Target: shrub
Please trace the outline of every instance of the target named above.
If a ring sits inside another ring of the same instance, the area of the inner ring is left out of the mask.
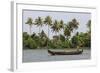
[[[61,45],[63,49],[64,48],[71,48],[72,46],[72,44],[70,40],[67,40],[61,43],[63,44]]]
[[[60,39],[63,43],[65,40],[65,36],[64,36],[60,34]]]
[[[27,47],[28,45],[27,39],[26,41],[23,37],[23,49],[29,48]]]
[[[52,41],[48,41],[48,48],[56,49],[55,48],[57,47],[56,44],[55,45]]]
[[[29,37],[27,41],[28,43],[28,47],[31,49],[36,49],[37,47],[37,45],[35,41],[30,37]]]

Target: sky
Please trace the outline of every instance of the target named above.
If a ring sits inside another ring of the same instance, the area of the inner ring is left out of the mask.
[[[66,25],[69,21],[70,21],[75,18],[79,23],[79,25],[78,29],[73,32],[72,35],[72,36],[76,34],[75,33],[78,31],[79,32],[86,32],[88,29],[86,25],[89,19],[90,21],[91,17],[91,13],[86,13],[82,12],[78,13],[80,12],[66,12],[68,11],[64,12],[66,11],[60,12],[62,11],[55,11],[57,12],[53,11],[47,11],[33,10],[23,10],[23,20],[22,18],[23,22],[22,20],[23,24],[23,32],[28,32],[30,34],[29,30],[30,32],[29,26],[30,25],[26,24],[25,23],[30,16],[33,20],[34,23],[34,21],[38,16],[43,18],[43,19],[47,16],[49,15],[50,17],[51,15],[53,22],[55,19],[59,21],[59,20],[63,20]],[[38,36],[39,30],[40,28],[40,31],[44,30],[44,31],[47,35],[48,37],[52,39],[52,36],[56,35],[55,32],[52,31],[52,29],[49,29],[49,35],[48,32],[48,26],[44,25],[42,27],[38,27],[35,25],[33,25],[31,29],[31,32],[35,32]],[[63,34],[63,33],[62,29],[58,34]]]

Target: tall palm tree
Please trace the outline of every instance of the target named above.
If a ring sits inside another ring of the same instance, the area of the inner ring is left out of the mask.
[[[57,20],[55,20],[51,28],[54,30],[52,31],[56,33],[56,36],[59,31],[60,30],[59,23]]]
[[[64,27],[63,23],[64,24],[63,20],[59,21],[55,20],[52,26],[53,31],[56,33],[57,36],[57,34],[60,30],[64,28]]]
[[[25,24],[28,24],[30,27],[30,36],[31,34],[31,30],[33,23],[33,21],[31,17],[29,17],[26,22]]]
[[[87,26],[89,30],[90,33],[91,31],[91,21],[90,19],[87,23]]]
[[[63,29],[64,28],[64,24],[63,20],[60,20],[60,24],[59,25],[60,29]]]
[[[52,18],[49,16],[47,16],[44,21],[44,24],[48,25],[48,38],[50,33],[49,34],[49,30],[50,32],[49,27],[52,26]]]
[[[88,39],[90,39],[89,43],[90,41],[91,43],[91,20],[89,20],[87,24],[88,29],[87,34]]]
[[[59,29],[63,31],[64,31],[64,24],[63,20],[60,20],[59,25]]]
[[[35,25],[39,26],[39,34],[40,32],[40,28],[42,27],[43,23],[43,19],[41,17],[37,17],[39,18],[35,19]]]

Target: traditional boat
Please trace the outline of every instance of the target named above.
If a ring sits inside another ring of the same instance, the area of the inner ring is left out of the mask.
[[[68,51],[69,50],[65,51],[56,51],[48,49],[48,53],[51,55],[75,55],[82,54],[83,50],[83,49],[70,50]]]

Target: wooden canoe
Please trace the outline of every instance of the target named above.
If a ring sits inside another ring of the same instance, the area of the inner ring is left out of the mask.
[[[79,49],[72,51],[57,51],[49,50],[48,48],[48,53],[51,55],[75,55],[82,54],[83,50],[84,49]]]

